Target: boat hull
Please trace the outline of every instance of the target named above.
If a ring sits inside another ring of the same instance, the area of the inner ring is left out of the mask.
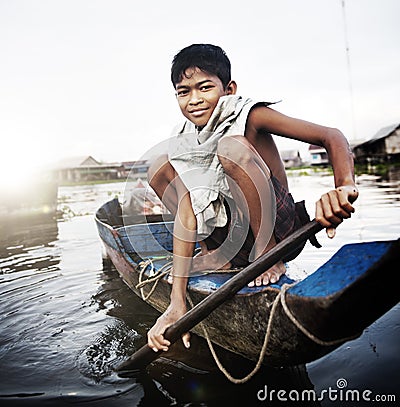
[[[349,245],[312,275],[289,289],[285,296],[286,303],[291,313],[301,326],[305,327],[312,335],[305,334],[290,318],[280,302],[273,316],[271,332],[263,364],[273,366],[287,366],[300,364],[312,361],[330,352],[349,339],[359,336],[363,330],[397,303],[400,297],[393,287],[385,287],[385,291],[376,292],[376,287],[387,286],[381,279],[386,281],[394,266],[400,259],[399,241],[393,242],[373,242],[374,250],[370,247]],[[291,283],[284,275],[277,284],[265,287],[243,288],[239,293],[216,309],[199,325],[193,328],[193,332],[204,337],[203,326],[212,342],[228,350],[254,361],[258,359],[264,340],[273,304],[284,283]],[[136,295],[147,295],[152,285],[144,288],[142,293],[136,287],[139,282],[140,261],[126,250],[133,250],[127,242],[142,240],[144,236],[137,236],[132,228],[120,226],[116,229],[104,221],[104,210],[101,215],[96,216],[96,222],[105,251],[124,281]],[[216,272],[211,274],[189,278],[188,294],[195,305],[229,279],[233,274]],[[162,278],[158,283],[154,292],[147,300],[150,305],[162,313],[169,304],[171,287],[166,278]],[[359,256],[367,256],[362,270],[354,271],[354,261],[360,263]],[[347,265],[343,258],[347,258],[348,269],[341,269],[340,273],[329,265],[336,264]],[[336,286],[332,288],[330,281],[335,281]],[[372,305],[370,298],[375,298]],[[353,255],[353,263],[349,260]]]

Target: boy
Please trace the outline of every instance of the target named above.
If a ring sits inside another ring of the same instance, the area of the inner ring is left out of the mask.
[[[271,134],[279,135],[324,147],[327,151],[334,170],[335,188],[322,196],[316,204],[316,220],[327,229],[328,237],[334,237],[336,227],[355,210],[351,204],[359,196],[354,180],[352,155],[345,137],[338,130],[288,117],[270,108],[268,103],[258,103],[236,96],[237,84],[231,79],[230,62],[225,53],[220,47],[208,44],[194,44],[180,51],[173,59],[171,76],[179,106],[186,122],[177,132],[175,142],[170,147],[168,157],[162,156],[152,164],[148,174],[150,184],[167,207],[175,215],[173,253],[173,279],[170,304],[148,333],[148,345],[155,351],[167,351],[170,344],[163,336],[165,329],[181,317],[186,311],[186,288],[189,272],[213,268],[225,268],[244,266],[269,250],[304,223],[305,207],[294,203],[289,191],[284,168]],[[285,271],[285,264],[281,261],[257,278],[251,285],[266,285],[277,281]],[[192,257],[196,241],[201,245],[201,255]],[[185,347],[190,347],[189,336],[188,332],[182,337]],[[284,261],[292,260],[302,249],[303,245]]]

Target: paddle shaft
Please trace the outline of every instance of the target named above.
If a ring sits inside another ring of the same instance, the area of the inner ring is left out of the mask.
[[[263,272],[270,268],[298,246],[298,245],[324,228],[320,224],[313,220],[279,243],[272,249],[260,257],[226,282],[217,290],[205,298],[191,309],[177,321],[172,325],[166,329],[164,337],[169,340],[172,344],[178,340],[183,334],[191,329],[208,316],[215,309],[227,300],[231,298],[239,291]],[[148,345],[144,345],[124,362],[115,369],[119,372],[141,370],[164,353],[162,351],[154,352]]]

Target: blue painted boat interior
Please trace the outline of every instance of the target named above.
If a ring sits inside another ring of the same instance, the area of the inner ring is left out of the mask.
[[[119,235],[124,246],[127,252],[133,252],[150,255],[156,253],[160,253],[164,251],[172,251],[173,245],[173,238],[172,234],[173,230],[173,222],[160,222],[156,223],[139,224],[123,227],[118,229]]]
[[[289,289],[288,292],[295,295],[312,297],[329,296],[347,287],[363,274],[386,253],[392,242],[387,240],[379,242],[372,242],[348,244],[344,246],[330,259],[312,274]],[[133,252],[140,253],[142,258],[152,258],[154,270],[158,270],[170,260],[168,256],[172,250],[172,222],[165,223],[133,225],[125,228],[120,228],[118,231],[124,246],[128,253]],[[224,272],[220,273],[214,272],[208,274],[190,277],[189,283],[189,289],[213,292],[232,277],[233,273]],[[265,290],[265,287],[245,287],[238,294],[248,294]],[[269,286],[279,288],[285,283],[291,284],[295,282],[285,275],[277,283]]]
[[[347,287],[363,274],[386,253],[393,242],[389,241],[382,241],[380,242],[370,242],[349,244],[345,245],[334,254],[334,256],[312,274],[288,290],[289,293],[301,296],[308,296],[312,297],[327,296],[331,295]]]
[[[208,287],[210,291],[214,291],[217,289],[230,279],[234,274],[225,272],[223,273],[214,273],[207,275],[201,276],[191,277],[189,281],[189,288],[196,290],[204,290]],[[262,291],[266,291],[266,286],[262,286],[258,287],[257,286],[253,287],[245,287],[238,292],[238,294],[251,294]],[[279,288],[285,283],[290,284],[294,282],[284,274],[276,284],[271,284],[270,287]]]
[[[332,295],[347,287],[363,274],[386,253],[392,243],[391,241],[356,243],[343,246],[335,255],[308,277],[299,282],[287,291],[291,294],[309,297],[322,297]],[[229,279],[233,275],[224,273],[222,274],[214,274],[207,276],[194,277],[190,279],[189,285],[191,288],[204,289],[207,284],[214,290],[218,288]],[[277,283],[269,285],[275,288],[279,288],[285,283],[290,284],[294,282],[284,274]],[[247,294],[265,290],[265,287],[245,287],[238,294]]]

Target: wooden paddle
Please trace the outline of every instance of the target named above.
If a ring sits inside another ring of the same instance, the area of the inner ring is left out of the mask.
[[[234,276],[225,283],[217,290],[205,298],[172,325],[166,329],[164,337],[169,340],[172,344],[182,337],[182,335],[187,332],[208,316],[216,308],[234,295],[263,272],[271,267],[288,254],[300,244],[324,228],[314,220],[313,220],[288,237],[273,248]],[[159,357],[163,355],[163,351],[155,352],[148,346],[144,345],[124,362],[117,367],[116,371],[120,373],[132,373],[140,370]]]

